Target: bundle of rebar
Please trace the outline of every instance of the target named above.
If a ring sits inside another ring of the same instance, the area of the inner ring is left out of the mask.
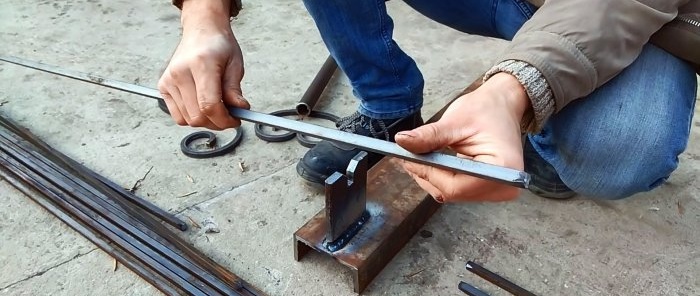
[[[94,172],[51,147],[22,127],[7,119],[0,117],[0,176],[41,206],[121,263],[167,295],[263,295],[258,290],[193,247],[162,222],[168,223],[182,230],[186,229],[186,224],[171,215]]]

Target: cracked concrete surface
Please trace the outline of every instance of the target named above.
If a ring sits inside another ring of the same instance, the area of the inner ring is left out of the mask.
[[[24,282],[43,275],[48,272],[56,268],[58,268],[72,261],[81,257],[89,254],[98,249],[96,248],[84,253],[78,254],[73,257],[54,265],[41,270],[19,280],[11,283],[4,287],[1,287],[0,290],[6,290]]]
[[[20,122],[53,146],[127,188],[153,167],[136,193],[189,221],[215,220],[221,232],[213,235],[195,227],[182,235],[219,263],[271,295],[352,295],[349,272],[328,258],[313,253],[299,263],[293,260],[292,234],[323,206],[322,193],[300,182],[293,166],[306,149],[294,143],[267,143],[255,138],[251,124],[243,124],[244,140],[232,155],[205,160],[187,158],[179,152],[179,140],[195,129],[178,127],[148,99],[0,63],[0,114]],[[516,202],[501,204],[465,204],[444,206],[393,260],[366,290],[366,295],[460,295],[455,286],[461,279],[476,285],[493,295],[506,294],[465,271],[464,262],[474,259],[540,295],[700,295],[700,256],[697,246],[700,241],[700,184],[696,177],[700,168],[699,118],[696,113],[689,146],[669,182],[657,190],[617,202],[592,201],[582,198],[561,202],[542,199],[525,192]],[[179,13],[166,1],[96,1],[92,0],[30,1],[8,0],[0,11],[0,44],[3,53],[153,87],[166,60],[179,39]],[[1,180],[0,235],[0,295],[153,295],[159,292],[125,268],[114,271],[111,258]],[[268,112],[293,106],[328,55],[300,1],[248,1],[244,11],[233,24],[245,56],[246,72],[243,88],[255,110]],[[415,58],[426,78],[424,117],[433,114],[453,95],[482,74],[493,62],[506,43],[499,40],[461,34],[426,19],[398,1],[388,4],[396,23],[396,38],[401,46]],[[351,113],[356,106],[347,79],[338,74],[318,108],[340,115]]]

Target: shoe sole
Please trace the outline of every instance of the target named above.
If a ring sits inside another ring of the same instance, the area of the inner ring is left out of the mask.
[[[536,184],[541,183],[542,180],[537,180],[537,176],[532,176],[533,178],[530,183],[528,189],[531,192],[541,197],[552,199],[560,199],[558,200],[568,199],[572,198],[577,195],[576,192],[569,190],[558,191],[558,193],[556,188],[551,188],[553,186],[548,186],[549,188],[544,188],[544,186],[541,187]]]
[[[325,185],[325,181],[328,177],[323,175],[315,172],[307,168],[303,163],[304,162],[299,161],[296,166],[296,170],[299,176],[306,181],[315,185],[319,185],[323,186]]]

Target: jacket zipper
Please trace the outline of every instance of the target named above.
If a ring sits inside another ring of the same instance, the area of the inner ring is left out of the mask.
[[[677,20],[684,22],[697,27],[700,27],[700,21],[695,20],[688,18],[680,16],[676,18],[678,19]]]

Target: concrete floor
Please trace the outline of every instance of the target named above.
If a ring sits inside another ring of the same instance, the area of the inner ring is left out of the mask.
[[[313,255],[298,263],[293,260],[292,234],[323,206],[322,193],[301,183],[293,167],[306,150],[294,142],[269,144],[254,137],[251,124],[244,124],[245,141],[232,155],[208,160],[189,159],[179,152],[179,140],[194,129],[177,127],[151,100],[0,63],[0,115],[19,121],[51,145],[128,188],[152,166],[152,170],[136,193],[183,217],[200,222],[210,217],[219,225],[221,232],[213,235],[194,228],[184,236],[208,255],[270,295],[352,295],[349,272],[328,258]],[[526,192],[515,202],[499,204],[481,203],[444,206],[424,227],[433,237],[415,236],[365,291],[367,295],[461,295],[455,286],[462,279],[498,296],[506,294],[464,270],[466,260],[476,260],[540,295],[700,295],[700,181],[696,178],[700,169],[700,117],[696,116],[689,146],[670,181],[657,190],[622,201],[604,202],[579,198],[563,202],[542,199]],[[153,87],[179,36],[179,13],[165,1],[95,1],[91,0],[41,1],[7,0],[0,11],[0,49],[4,53]],[[1,180],[0,235],[0,295],[151,295],[159,292],[125,268],[113,271],[111,258]],[[328,54],[300,1],[247,1],[244,13],[233,23],[246,59],[245,93],[257,111],[270,111],[292,107]],[[388,3],[397,25],[396,39],[417,61],[427,79],[425,117],[437,111],[450,97],[486,71],[506,42],[458,33],[423,18],[398,1]],[[346,77],[336,78],[321,109],[347,115],[356,107]],[[247,170],[241,172],[238,163],[243,162]]]

